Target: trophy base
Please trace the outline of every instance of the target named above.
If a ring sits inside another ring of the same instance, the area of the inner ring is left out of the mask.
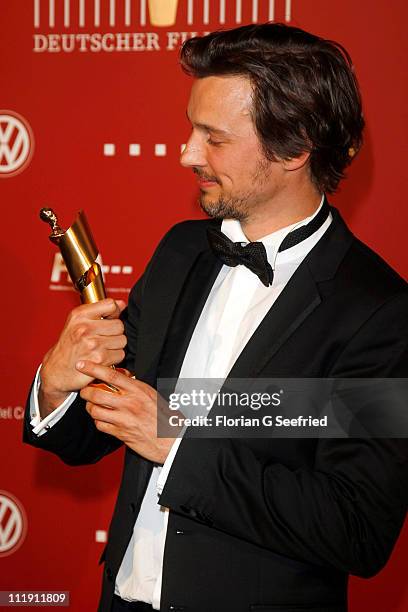
[[[120,392],[119,388],[118,388],[113,385],[99,380],[95,380],[95,381],[89,384],[88,386],[101,389],[101,390],[113,393],[120,393]],[[132,376],[126,369],[122,368],[113,368],[117,371],[121,373],[131,377]]]

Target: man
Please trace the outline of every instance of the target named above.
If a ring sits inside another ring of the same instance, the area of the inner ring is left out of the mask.
[[[347,575],[372,576],[385,565],[401,529],[407,506],[407,450],[403,440],[359,439],[194,439],[188,434],[177,440],[156,437],[156,386],[159,378],[234,378],[405,377],[408,372],[408,286],[389,266],[351,234],[337,210],[328,206],[323,193],[334,191],[361,144],[363,124],[360,97],[348,54],[340,46],[289,26],[266,24],[210,34],[187,42],[181,53],[182,67],[195,78],[188,107],[192,132],[180,161],[197,174],[202,208],[212,219],[179,223],[166,234],[130,296],[128,307],[111,299],[73,309],[56,345],[45,356],[30,398],[24,433],[27,442],[55,453],[70,465],[95,462],[124,443],[126,448],[124,473],[106,547],[103,587],[99,610],[186,610],[196,612],[287,611],[344,612],[347,608]],[[94,378],[115,384],[120,394],[87,386]],[[108,367],[122,361],[136,379]]]

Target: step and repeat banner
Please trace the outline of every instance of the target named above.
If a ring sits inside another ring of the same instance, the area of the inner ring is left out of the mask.
[[[178,62],[179,47],[186,38],[221,28],[272,20],[298,26],[342,43],[352,55],[361,87],[367,125],[364,148],[353,164],[341,189],[330,201],[339,208],[354,232],[384,257],[403,277],[408,278],[407,221],[404,151],[406,147],[407,4],[402,0],[365,0],[84,0],[0,0],[0,162],[2,323],[0,413],[0,590],[32,590],[70,592],[70,609],[76,612],[95,610],[99,595],[100,571],[97,562],[102,552],[119,482],[124,452],[120,451],[93,466],[73,468],[64,465],[57,458],[21,444],[23,409],[30,382],[44,353],[56,339],[69,310],[78,303],[60,256],[48,239],[49,229],[38,218],[40,207],[51,206],[58,214],[60,225],[68,228],[81,208],[85,210],[100,250],[108,292],[111,296],[125,299],[163,234],[174,222],[203,215],[197,204],[197,186],[192,172],[180,167],[179,156],[190,130],[185,114],[191,80],[181,72]],[[406,570],[408,559],[408,533],[405,529],[385,570],[371,580],[350,579],[350,611],[404,612],[408,609]]]

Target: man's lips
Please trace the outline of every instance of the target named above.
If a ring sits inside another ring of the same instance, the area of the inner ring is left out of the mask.
[[[218,185],[218,181],[205,177],[198,177],[198,183],[200,187],[209,187],[213,186]]]
[[[193,171],[197,178],[198,183],[200,187],[208,186],[212,186],[218,184],[219,184],[219,182],[216,177],[209,175],[205,175],[201,170],[197,168],[193,168]]]

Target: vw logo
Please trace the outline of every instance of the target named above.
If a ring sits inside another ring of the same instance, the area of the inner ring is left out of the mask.
[[[4,110],[0,110],[0,177],[9,177],[20,173],[29,163],[33,154],[34,144],[34,140],[32,130],[28,123],[23,117],[12,111]]]
[[[21,504],[14,496],[9,493],[4,491],[0,491],[0,558],[7,556],[15,552],[22,544],[25,538],[27,530],[27,521],[24,509]]]

